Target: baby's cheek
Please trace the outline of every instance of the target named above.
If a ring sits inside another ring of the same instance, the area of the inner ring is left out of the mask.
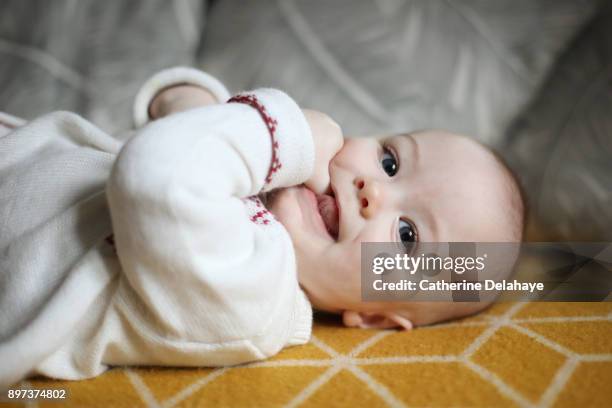
[[[299,207],[294,188],[283,188],[273,192],[269,198],[267,208],[281,224],[283,224],[293,239],[294,232],[298,226],[298,221],[301,221],[302,215]]]

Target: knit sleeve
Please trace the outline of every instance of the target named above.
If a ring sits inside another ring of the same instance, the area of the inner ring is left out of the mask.
[[[205,88],[211,92],[219,102],[226,102],[230,95],[225,86],[218,79],[203,71],[194,68],[178,66],[179,67],[167,68],[157,73],[147,80],[140,88],[135,97],[133,109],[133,116],[134,126],[138,128],[143,126],[150,121],[149,112],[149,108],[151,103],[157,94],[165,88],[178,85],[185,84],[199,86]]]
[[[226,358],[219,352],[201,364],[219,365],[239,363],[269,356],[286,345],[303,342],[308,338],[311,318],[308,302],[298,286],[293,249],[288,234],[280,225],[269,230],[251,221],[244,200],[266,190],[300,184],[309,177],[313,169],[314,149],[310,128],[297,104],[287,95],[278,90],[264,89],[239,95],[230,103],[189,110],[149,123],[128,141],[118,155],[107,185],[107,194],[119,260],[133,296],[123,299],[128,308],[141,314],[145,326],[154,327],[156,333],[177,340],[211,344],[216,351],[229,341],[234,348],[241,340],[254,352],[232,354]]]

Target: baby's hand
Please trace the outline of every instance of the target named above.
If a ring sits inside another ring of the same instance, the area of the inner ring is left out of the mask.
[[[149,117],[153,120],[175,113],[199,107],[215,104],[219,102],[211,92],[204,88],[193,85],[177,85],[162,90],[154,98],[149,107]]]
[[[343,146],[343,137],[341,128],[334,120],[324,113],[312,110],[303,109],[303,112],[310,126],[312,132],[315,150],[315,162],[313,174],[304,184],[315,193],[322,194],[330,192],[330,185],[329,164],[333,158]]]

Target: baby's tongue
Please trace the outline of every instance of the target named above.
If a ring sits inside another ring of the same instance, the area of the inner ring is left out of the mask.
[[[318,208],[320,213],[329,233],[337,240],[339,228],[339,217],[337,204],[335,198],[329,195],[322,194],[324,195],[317,195]]]

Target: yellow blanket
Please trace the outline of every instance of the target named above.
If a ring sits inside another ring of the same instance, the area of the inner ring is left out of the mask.
[[[20,384],[21,388],[63,388],[68,390],[68,398],[62,403],[37,401],[38,407],[72,406],[77,407],[167,407],[328,406],[349,407],[404,406],[435,407],[458,406],[550,406],[561,407],[612,406],[612,303],[500,303],[481,314],[455,322],[405,332],[346,329],[333,322],[316,322],[311,344],[287,349],[271,360],[239,367],[214,369],[116,368],[95,379],[77,382],[31,379]]]

